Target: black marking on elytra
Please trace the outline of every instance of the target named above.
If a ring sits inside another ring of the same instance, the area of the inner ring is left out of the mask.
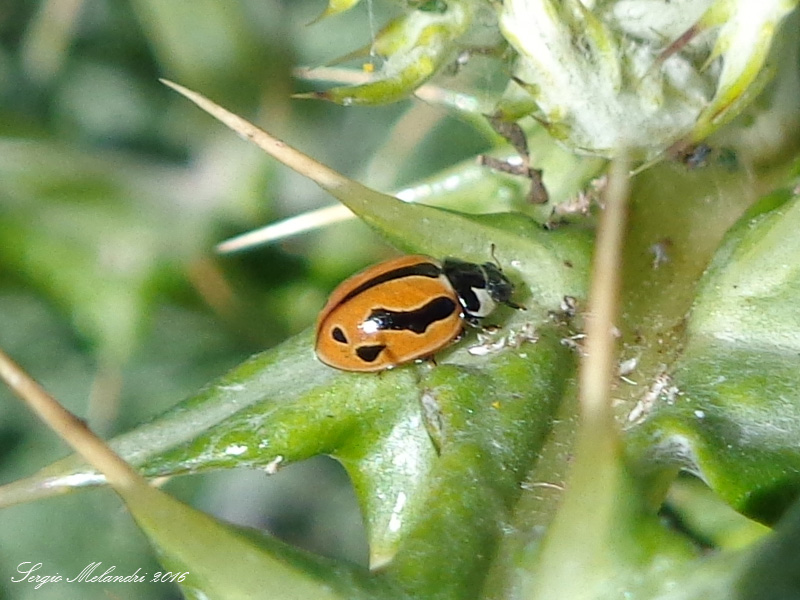
[[[336,341],[343,344],[349,343],[343,331],[340,327],[334,327],[331,333],[332,338]]]
[[[371,288],[393,280],[413,276],[417,276],[433,278],[438,278],[442,272],[439,266],[431,262],[423,262],[416,264],[402,267],[385,272],[372,278],[353,289],[340,300],[339,305]]]
[[[423,306],[415,310],[394,311],[386,309],[373,309],[367,320],[374,322],[379,330],[410,331],[417,334],[422,334],[434,323],[450,317],[456,309],[456,303],[450,298],[443,295],[432,300]]]
[[[359,358],[365,362],[370,363],[374,362],[387,346],[378,343],[377,345],[363,345],[356,348],[356,353]]]

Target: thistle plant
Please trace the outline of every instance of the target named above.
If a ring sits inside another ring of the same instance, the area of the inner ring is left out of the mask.
[[[2,354],[0,373],[78,453],[0,488],[3,507],[108,483],[117,492],[167,568],[185,576],[176,581],[188,598],[564,599],[745,600],[800,597],[800,347],[800,250],[795,232],[800,224],[800,13],[794,0],[503,0],[429,0],[402,3],[396,16],[347,59],[362,61],[358,69],[316,71],[351,83],[295,94],[306,100],[329,100],[359,111],[361,106],[422,99],[468,122],[486,143],[483,163],[470,159],[384,192],[337,172],[285,140],[237,115],[207,91],[164,80],[181,111],[193,103],[279,162],[307,177],[398,250],[486,263],[493,256],[516,287],[514,300],[526,310],[498,310],[496,327],[472,332],[428,361],[369,374],[331,370],[315,358],[311,328],[249,358],[158,417],[111,440],[107,448]],[[225,523],[146,485],[146,479],[245,467],[271,473],[323,453],[343,465],[357,497],[370,549],[364,565],[300,550],[270,535]],[[8,221],[0,260],[47,290],[79,317],[74,326],[122,365],[136,341],[135,327],[113,327],[84,304],[94,281],[83,267],[51,284],[46,274],[70,268],[25,218],[0,215]],[[221,248],[241,251],[255,239],[273,241],[319,226],[319,212],[283,221]],[[312,27],[333,27],[359,4],[357,0],[332,0]],[[143,288],[159,280],[160,271],[143,260],[134,280]],[[531,204],[528,178],[540,176],[547,195],[545,203]],[[139,323],[140,304],[116,304],[124,323]],[[356,237],[335,246],[346,254]]]
[[[507,0],[494,6],[501,37],[510,46],[509,89],[495,110],[506,119],[513,120],[529,115],[574,152],[611,157],[621,149],[644,160],[660,156],[675,144],[696,144],[742,112],[775,70],[767,63],[769,51],[784,19],[798,4],[792,0],[772,0],[756,4],[743,0],[618,1],[600,2],[529,0]],[[375,38],[370,51],[386,61],[376,81],[351,88],[335,88],[316,96],[347,104],[392,102],[413,92],[467,44],[465,38],[475,14],[482,14],[474,1],[427,3],[391,24]]]

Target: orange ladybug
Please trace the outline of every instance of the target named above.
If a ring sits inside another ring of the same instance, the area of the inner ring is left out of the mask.
[[[346,280],[335,289],[319,315],[316,328],[316,354],[323,363],[342,370],[367,372],[389,369],[402,364],[431,356],[461,336],[465,323],[476,325],[500,304],[521,308],[510,300],[514,286],[495,263],[476,264],[448,258],[441,262],[423,255],[410,255],[392,259],[373,266]]]

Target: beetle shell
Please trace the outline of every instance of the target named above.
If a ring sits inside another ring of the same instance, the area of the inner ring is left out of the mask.
[[[442,263],[427,256],[411,255],[392,259],[374,266],[344,281],[332,294],[319,316],[316,331],[316,353],[321,361],[333,367],[350,371],[379,371],[432,355],[459,337],[463,331],[465,322],[475,325],[500,303],[519,308],[509,300],[514,287],[494,263],[475,264],[448,258]]]
[[[431,355],[458,337],[463,329],[462,312],[458,296],[442,270],[442,264],[428,256],[412,255],[397,258],[376,265],[344,281],[332,294],[319,316],[317,323],[316,353],[322,362],[337,368],[350,371],[378,371]]]

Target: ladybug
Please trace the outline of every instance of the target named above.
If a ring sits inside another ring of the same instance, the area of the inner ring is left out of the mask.
[[[319,315],[316,327],[316,354],[323,363],[342,370],[365,372],[385,370],[412,361],[429,357],[461,336],[465,323],[476,326],[500,304],[522,309],[510,300],[514,287],[498,266],[490,262],[479,264],[448,258],[441,262],[424,255],[410,255],[391,259],[373,266],[346,280],[335,289]]]

